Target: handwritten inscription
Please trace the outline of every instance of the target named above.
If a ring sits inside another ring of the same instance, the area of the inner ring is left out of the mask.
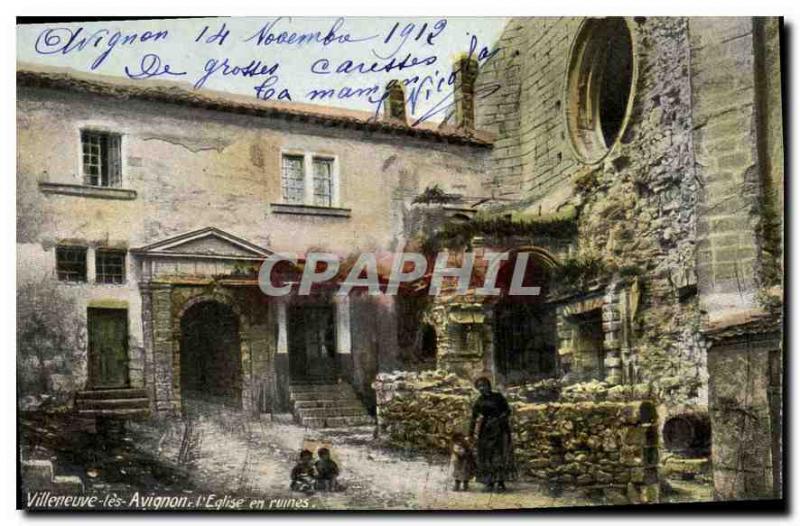
[[[359,99],[378,113],[390,87],[399,82],[404,87],[413,126],[437,116],[446,118],[456,102],[457,75],[449,70],[452,57],[443,58],[438,47],[449,27],[447,19],[415,22],[375,19],[374,31],[357,31],[343,16],[324,23],[319,29],[299,31],[292,29],[292,18],[278,17],[264,22],[255,32],[236,30],[226,22],[205,25],[185,40],[161,28],[132,32],[106,28],[68,27],[47,27],[38,34],[34,46],[36,54],[52,56],[87,56],[89,71],[102,67],[117,48],[143,49],[136,62],[123,65],[121,73],[133,80],[157,78],[189,78],[194,89],[206,88],[210,81],[223,78],[249,80],[253,95],[260,100],[294,100],[290,85],[286,83],[296,75],[298,59],[307,62],[308,79],[318,79],[320,84],[304,90],[300,98],[312,102]],[[480,43],[477,37],[468,33],[465,40],[466,56],[483,64],[499,51]],[[253,47],[252,56],[244,59],[221,55],[215,50],[232,45]],[[288,60],[282,49],[303,49],[302,59],[292,53],[292,69],[283,70],[280,59]],[[185,51],[187,45],[199,46],[194,54],[182,53],[166,58],[167,50],[179,46]],[[474,96],[481,98],[495,92],[500,86],[495,83],[477,88]],[[325,51],[334,48],[341,49],[335,58]],[[387,84],[385,74],[397,75]],[[186,55],[199,58],[187,63]]]
[[[330,28],[325,32],[320,31],[303,33],[284,31],[277,32],[276,27],[283,21],[291,22],[291,18],[279,17],[273,21],[267,23],[258,31],[243,41],[248,42],[255,42],[258,46],[281,45],[292,45],[301,46],[305,44],[320,44],[324,46],[335,44],[342,44],[363,42],[377,38],[379,35],[356,37],[342,30],[345,24],[344,18],[337,18]]]
[[[170,65],[162,62],[161,58],[157,55],[153,53],[144,54],[137,69],[131,70],[127,65],[124,69],[126,75],[132,79],[140,79],[161,76],[179,76],[186,75],[186,72],[182,72],[172,71]]]
[[[44,55],[60,54],[64,55],[86,51],[91,53],[101,50],[91,63],[90,70],[96,70],[118,46],[132,46],[140,43],[164,41],[169,35],[168,30],[150,31],[145,31],[141,33],[130,33],[126,34],[119,31],[112,32],[107,29],[99,29],[90,33],[81,26],[75,29],[63,27],[45,29],[39,35],[35,43],[35,49],[37,53]]]

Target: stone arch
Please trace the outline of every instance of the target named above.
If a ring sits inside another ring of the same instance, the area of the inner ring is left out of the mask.
[[[662,440],[665,449],[679,455],[693,457],[701,457],[710,455],[711,439],[711,422],[707,412],[696,411],[674,414],[665,419],[661,430]]]
[[[497,285],[503,293],[494,303],[491,316],[492,344],[491,366],[499,382],[508,386],[554,377],[557,373],[557,326],[555,309],[543,301],[547,293],[552,270],[559,266],[558,260],[548,249],[535,245],[520,245],[508,250],[509,258],[498,273]],[[537,296],[524,296],[505,294],[509,290],[517,255],[524,253],[528,254],[528,266],[522,286],[541,286],[541,293]]]
[[[173,358],[172,362],[173,376],[173,389],[176,397],[182,406],[182,380],[181,359],[183,355],[182,342],[182,320],[191,309],[205,303],[214,303],[222,305],[230,310],[236,318],[238,327],[238,337],[241,377],[241,409],[246,410],[252,409],[252,382],[251,357],[249,336],[250,332],[250,322],[238,303],[231,295],[218,291],[209,293],[205,292],[191,296],[173,310],[173,321],[172,325],[173,341]]]
[[[512,255],[517,253],[526,252],[534,255],[538,261],[544,265],[549,270],[555,269],[561,265],[557,257],[548,249],[539,245],[522,245],[520,246],[516,246],[509,251]]]
[[[546,293],[549,277],[553,270],[560,266],[558,259],[546,248],[536,245],[521,245],[510,248],[506,251],[509,255],[508,259],[502,263],[498,272],[498,278],[497,282],[499,287],[503,288],[503,280],[507,281],[511,279],[517,256],[522,253],[529,253],[528,264],[528,271],[530,271],[532,263],[535,270],[537,266],[544,274],[540,277],[543,281],[543,294]]]

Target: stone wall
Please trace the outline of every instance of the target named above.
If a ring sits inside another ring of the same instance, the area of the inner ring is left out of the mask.
[[[524,479],[567,488],[602,489],[611,497],[624,496],[632,502],[654,502],[658,500],[658,418],[654,405],[647,401],[620,402],[526,403],[512,400],[512,425],[516,459],[520,476]],[[380,435],[395,446],[427,449],[447,452],[452,432],[466,432],[475,395],[469,383],[452,374],[435,371],[418,373],[379,374],[374,384],[378,402],[378,427]]]
[[[722,500],[771,498],[780,498],[782,491],[782,451],[781,440],[783,412],[782,407],[782,390],[781,335],[777,332],[754,335],[742,335],[716,342],[709,352],[710,392],[710,418],[715,437],[712,444],[712,458],[715,498]]]
[[[697,176],[702,183],[697,228],[698,243],[697,268],[703,309],[707,311],[712,322],[726,309],[746,309],[754,306],[760,268],[761,188],[760,180],[755,87],[755,50],[753,38],[753,18],[729,18],[725,19],[693,18],[690,22],[692,53],[692,93]]]
[[[625,20],[631,34],[636,73],[627,123],[620,137],[601,161],[587,164],[572,150],[565,112],[570,51],[584,18],[524,18],[511,20],[497,45],[504,49],[484,66],[478,83],[503,79],[504,89],[478,105],[477,124],[499,134],[492,156],[491,178],[484,181],[488,191],[517,199],[505,207],[542,215],[572,205],[578,210],[578,233],[570,257],[597,257],[607,274],[590,292],[604,298],[602,306],[606,378],[615,382],[653,383],[656,395],[670,412],[686,404],[707,404],[706,348],[699,334],[700,315],[696,273],[696,206],[700,185],[695,174],[689,21],[684,18],[639,17]],[[559,298],[565,313],[586,298],[587,288],[574,287],[572,299],[567,292]],[[561,320],[562,349],[568,351],[569,327]],[[627,277],[619,277],[622,267],[628,271]]]

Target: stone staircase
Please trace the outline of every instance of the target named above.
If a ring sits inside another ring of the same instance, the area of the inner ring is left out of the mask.
[[[369,415],[350,384],[344,382],[340,383],[295,383],[290,386],[290,399],[295,420],[301,425],[311,428],[362,426],[374,424],[374,419]]]
[[[75,402],[76,410],[80,416],[95,417],[121,418],[128,419],[149,417],[150,409],[149,399],[145,389],[131,388],[121,388],[117,389],[102,389],[81,391],[76,394]]]
[[[24,488],[28,491],[39,491],[48,490],[67,495],[74,494],[82,494],[84,491],[84,483],[80,477],[72,475],[55,475],[53,463],[49,460],[21,460],[21,477]]]

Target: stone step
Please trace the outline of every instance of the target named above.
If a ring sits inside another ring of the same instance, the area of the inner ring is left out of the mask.
[[[84,484],[81,478],[77,476],[55,476],[52,481],[53,489],[56,491],[66,495],[73,494],[82,494],[84,491]]]
[[[103,409],[78,409],[79,415],[84,416],[118,418],[141,418],[148,417],[150,413],[149,407],[145,408],[125,408]]]
[[[80,391],[76,394],[76,399],[116,399],[143,398],[149,398],[146,389],[136,388],[119,388],[117,389],[96,389]]]
[[[319,378],[309,378],[290,382],[290,386],[295,386],[299,387],[308,386],[331,385],[335,385],[339,383],[336,378],[321,377]]]
[[[290,400],[295,403],[320,402],[326,402],[338,405],[350,403],[360,403],[359,399],[353,394],[346,395],[314,394],[302,394],[294,397],[290,397]]]
[[[149,409],[149,398],[144,398],[105,399],[101,398],[94,399],[76,398],[76,405],[79,410],[90,409]]]
[[[327,399],[350,398],[356,397],[356,393],[352,390],[339,389],[341,390],[319,391],[290,392],[290,398],[295,399],[307,400],[320,399]]]
[[[338,427],[344,427],[366,425],[370,425],[374,423],[373,419],[368,415],[363,415],[361,416],[324,417],[318,417],[304,418],[300,419],[300,423],[306,427],[315,428]]]
[[[295,384],[290,387],[290,398],[293,403],[293,411],[296,421],[307,427],[319,428],[328,427],[340,427],[364,425],[373,425],[373,420],[366,411],[351,385],[347,383],[337,383],[335,384]]]
[[[71,475],[56,475],[52,461],[48,460],[23,460],[21,463],[22,475],[22,480],[25,486],[29,491],[48,490],[64,494],[80,494],[84,492],[84,485],[83,481],[80,477]]]
[[[352,390],[352,387],[347,384],[328,384],[324,385],[316,385],[294,386],[290,386],[290,393],[318,393],[341,392],[347,392]]]
[[[301,400],[296,400],[293,405],[296,410],[319,408],[336,408],[348,406],[361,406],[361,401],[354,397],[355,398],[339,399],[323,399]]]
[[[345,407],[321,408],[296,409],[297,414],[301,419],[319,417],[339,417],[360,416],[367,415],[367,413],[363,406],[343,406]]]

